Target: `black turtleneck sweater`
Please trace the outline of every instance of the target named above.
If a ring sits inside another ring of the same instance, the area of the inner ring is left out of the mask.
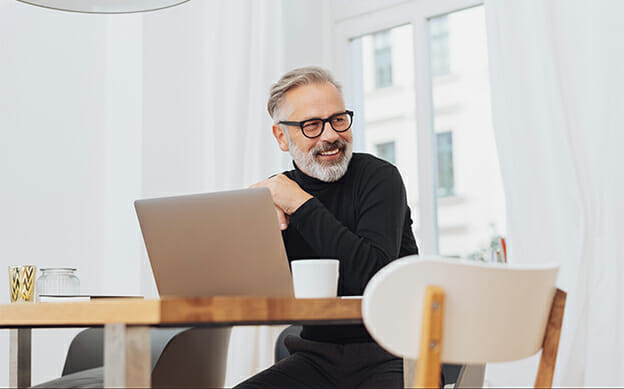
[[[321,258],[337,258],[340,262],[340,272],[338,290],[338,296],[361,296],[370,278],[380,269],[397,258],[419,253],[411,228],[412,222],[406,198],[406,191],[399,172],[392,164],[367,154],[354,153],[346,173],[340,180],[330,183],[323,182],[307,175],[297,168],[283,173],[299,184],[302,189],[315,197],[306,202],[290,216],[288,228],[282,234],[289,260]],[[363,325],[324,326],[309,326],[303,326],[302,337],[314,341],[338,343],[351,343],[373,341]]]

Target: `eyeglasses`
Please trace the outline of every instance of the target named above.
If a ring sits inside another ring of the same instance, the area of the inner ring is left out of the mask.
[[[347,110],[343,112],[335,114],[325,119],[316,118],[305,120],[300,122],[292,121],[281,121],[277,123],[292,126],[300,127],[304,136],[312,139],[320,136],[323,132],[326,124],[328,121],[333,130],[340,133],[349,130],[352,124],[353,115],[352,111]]]

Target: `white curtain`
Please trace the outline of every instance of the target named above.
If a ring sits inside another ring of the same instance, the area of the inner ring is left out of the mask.
[[[271,133],[271,122],[266,109],[269,87],[284,73],[283,2],[267,0],[197,0],[160,12],[149,13],[144,16],[144,135],[143,160],[145,197],[178,193],[209,192],[244,188],[275,173],[289,168],[289,157],[280,151]],[[230,387],[272,364],[275,339],[284,326],[276,327],[237,327],[232,330],[225,386]],[[152,282],[151,273],[147,268],[144,277],[147,284]]]
[[[288,159],[278,148],[271,132],[271,123],[266,109],[269,87],[283,74],[282,7],[279,1],[212,1],[205,5],[206,26],[204,48],[207,70],[203,86],[206,99],[203,118],[207,134],[204,145],[206,149],[204,164],[207,169],[204,174],[205,189],[209,191],[237,189],[246,187],[286,168]],[[234,327],[229,348],[226,386],[230,387],[272,364],[275,339],[283,327]]]
[[[485,0],[491,79],[493,120],[506,196],[511,260],[517,263],[559,262],[561,266],[559,286],[568,292],[568,297],[554,385],[567,386],[624,386],[624,244],[621,239],[624,232],[624,175],[621,171],[624,130],[624,2],[616,0]],[[495,385],[513,385],[515,382],[491,382]]]
[[[207,189],[218,190],[245,187],[269,176],[285,167],[286,155],[280,152],[271,133],[271,123],[266,108],[269,88],[283,73],[283,55],[282,6],[280,1],[212,1],[205,5],[205,38],[203,51],[205,55],[206,77],[203,87],[206,99],[204,114],[204,126],[209,134],[206,138],[205,145],[207,149],[205,163],[208,168],[205,174]]]

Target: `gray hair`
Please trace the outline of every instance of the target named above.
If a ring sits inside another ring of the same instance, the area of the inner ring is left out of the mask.
[[[309,66],[295,69],[288,72],[281,77],[271,88],[267,108],[270,115],[274,120],[275,123],[282,119],[280,110],[284,97],[288,91],[296,87],[316,83],[323,83],[328,82],[335,86],[342,95],[341,85],[335,81],[330,72],[322,68],[314,66]]]

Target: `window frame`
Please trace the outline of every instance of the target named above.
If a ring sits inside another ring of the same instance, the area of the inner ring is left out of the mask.
[[[364,150],[365,140],[361,61],[361,48],[350,44],[351,40],[369,34],[406,24],[411,24],[413,35],[415,112],[418,147],[419,202],[420,228],[418,239],[421,254],[439,254],[439,238],[437,208],[437,158],[436,137],[433,124],[433,110],[428,20],[433,17],[477,6],[483,5],[484,0],[439,0],[435,1],[407,0],[337,0],[333,3],[333,68],[337,77],[345,82],[345,98],[356,113],[354,131],[356,149]]]

